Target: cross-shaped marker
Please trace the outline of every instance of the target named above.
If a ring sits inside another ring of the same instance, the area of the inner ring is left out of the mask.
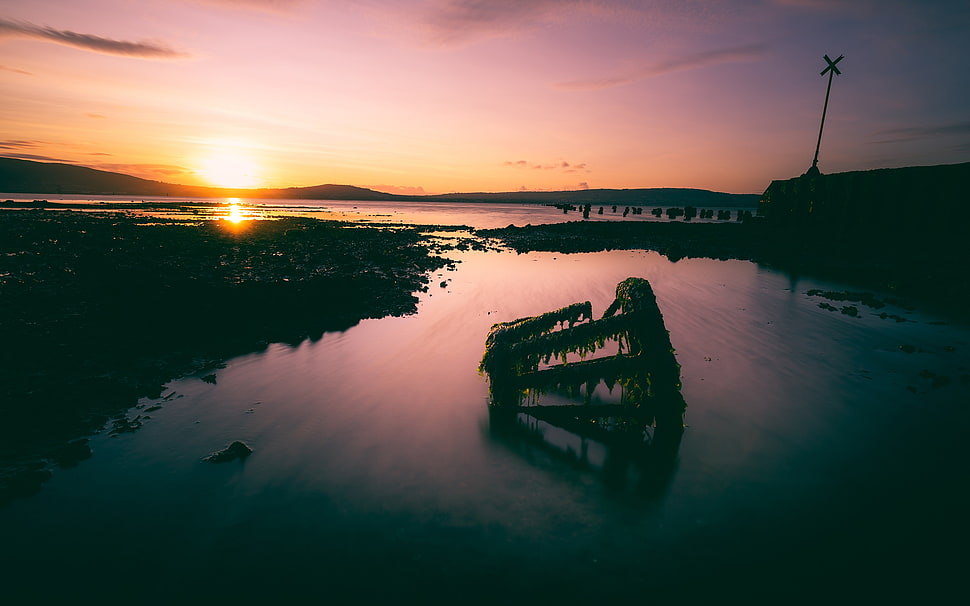
[[[828,71],[829,77],[822,117],[815,154],[812,166],[812,170],[817,173],[817,167],[820,144],[827,108],[833,75],[841,75],[841,72],[836,65],[845,57],[841,55],[833,61],[827,54],[822,57],[827,63],[827,67],[820,72],[820,75],[825,75]]]
[[[841,55],[836,59],[834,61],[830,59],[828,55],[822,56],[828,65],[819,75],[825,75],[825,73],[831,70],[837,75],[841,75],[841,72],[836,65],[838,63],[844,58],[844,55]]]

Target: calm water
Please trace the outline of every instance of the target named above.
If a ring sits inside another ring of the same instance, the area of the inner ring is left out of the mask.
[[[542,204],[507,203],[405,202],[224,198],[185,199],[162,197],[151,197],[135,200],[122,196],[102,196],[35,194],[0,194],[2,200],[29,201],[37,199],[83,203],[96,210],[100,203],[125,204],[145,201],[169,203],[178,202],[190,205],[194,202],[225,205],[222,209],[200,206],[182,211],[167,213],[152,211],[148,215],[183,218],[202,217],[223,217],[264,218],[280,216],[304,216],[325,219],[345,220],[371,224],[400,223],[427,225],[462,225],[479,229],[501,228],[513,224],[517,226],[546,224],[582,220],[582,213],[576,210],[565,213],[560,209]],[[599,206],[593,207],[588,220],[657,221],[669,221],[665,215],[657,219],[650,213],[651,207],[645,207],[643,214],[623,216],[624,206],[620,205],[614,214],[611,206],[605,206],[603,214],[598,214]],[[731,219],[735,220],[738,207],[708,207],[714,210],[726,210],[731,212]],[[717,222],[716,218],[706,219],[695,217],[691,222]]]
[[[953,491],[967,479],[959,443],[967,415],[970,329],[893,307],[884,310],[910,319],[897,324],[860,305],[860,318],[822,309],[806,290],[846,286],[799,280],[743,261],[669,260],[649,252],[617,251],[589,254],[456,252],[457,269],[436,275],[415,316],[374,320],[294,346],[280,344],[227,362],[212,384],[193,376],[169,383],[163,400],[143,400],[131,413],[151,416],[136,433],[91,438],[94,456],[73,469],[58,470],[39,494],[0,511],[0,570],[24,596],[126,603],[322,602],[569,603],[657,596],[758,595],[759,589],[828,592],[833,579],[861,595],[897,576],[937,588],[952,571],[923,549],[924,530],[944,542],[965,537]],[[546,426],[542,443],[490,427],[485,380],[475,371],[491,324],[590,299],[597,316],[610,304],[616,283],[631,275],[651,280],[681,365],[688,424],[674,465],[659,471],[618,458],[598,443]],[[239,439],[255,449],[247,461],[213,466],[200,458]]]

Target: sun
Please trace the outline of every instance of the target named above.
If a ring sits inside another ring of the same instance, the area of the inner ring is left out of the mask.
[[[231,148],[216,148],[211,150],[209,154],[200,160],[198,172],[202,178],[214,186],[228,188],[251,188],[260,184],[259,166],[243,151]]]

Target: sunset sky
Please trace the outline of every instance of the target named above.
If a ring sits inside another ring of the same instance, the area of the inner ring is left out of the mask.
[[[822,172],[970,161],[970,2],[875,0],[680,0],[0,0],[0,156],[72,163],[173,183],[278,188],[338,182],[396,193],[428,193],[599,188],[696,187],[738,193],[761,193],[772,179],[796,176],[811,166],[826,88],[823,54],[845,57],[833,84],[819,162]]]

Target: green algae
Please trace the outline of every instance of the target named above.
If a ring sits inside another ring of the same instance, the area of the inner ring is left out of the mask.
[[[486,348],[478,370],[488,376],[491,403],[494,407],[535,408],[542,393],[559,390],[578,395],[585,385],[587,403],[592,388],[602,380],[611,391],[617,384],[622,387],[621,408],[592,407],[582,413],[594,423],[608,410],[612,419],[632,419],[642,423],[683,427],[682,417],[686,406],[681,395],[680,368],[649,282],[641,278],[629,278],[617,284],[616,297],[600,319],[594,319],[590,302],[576,303],[547,313],[493,325],[486,339]],[[606,347],[607,343],[616,343],[618,354],[592,359],[587,358]],[[579,361],[569,362],[569,354],[578,355]],[[561,363],[547,368],[540,368],[554,361]]]

